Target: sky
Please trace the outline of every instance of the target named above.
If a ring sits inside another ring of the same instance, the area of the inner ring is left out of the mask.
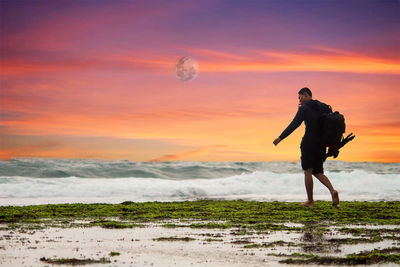
[[[346,134],[353,132],[357,137],[342,149],[338,159],[348,161],[400,162],[400,1],[395,0],[237,1],[233,0],[173,1],[69,1],[59,0],[11,1],[1,0],[0,33],[0,158],[4,160],[21,157],[92,158],[108,160],[125,159],[135,161],[296,161],[300,159],[300,143],[304,130],[304,123],[276,147],[272,143],[292,120],[298,108],[298,91],[303,87],[310,87],[314,97],[344,114],[346,121]],[[175,62],[184,55],[197,59],[200,71],[194,80],[187,82],[179,80],[174,73]]]

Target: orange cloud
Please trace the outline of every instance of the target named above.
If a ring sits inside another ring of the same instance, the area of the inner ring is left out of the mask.
[[[36,62],[22,59],[10,60],[2,60],[0,68],[1,76],[18,75],[36,72],[63,72],[85,70],[112,70],[116,71],[121,70],[138,70],[147,71],[171,68],[173,67],[173,58],[166,60],[154,60],[143,58],[136,58],[128,57],[122,58],[118,56],[116,59],[111,59],[107,60],[106,56],[100,56],[104,59],[87,58],[71,60],[64,60],[49,62],[44,61],[42,62]]]
[[[60,149],[59,148],[59,144],[57,143],[46,143],[48,144],[30,145],[20,146],[15,148],[5,149],[1,147],[0,148],[0,159],[7,160],[17,157],[36,157],[40,156],[44,157],[54,154],[52,155],[56,155],[60,152],[56,150]],[[57,153],[52,153],[55,152]]]
[[[228,147],[234,152],[228,153],[220,149],[211,149],[201,150],[196,153],[179,156],[182,148],[171,149],[161,152],[151,148],[152,154],[135,156],[138,160],[163,159],[157,155],[165,155],[164,160],[182,159],[211,160],[299,160],[298,146],[305,126],[302,126],[278,147],[272,146],[272,140],[277,137],[292,119],[297,109],[296,90],[292,89],[298,81],[294,77],[292,85],[286,77],[293,77],[294,74],[272,74],[260,76],[236,74],[225,74],[224,83],[205,85],[201,80],[188,84],[182,83],[171,78],[171,82],[141,81],[145,86],[140,85],[136,91],[129,88],[135,84],[125,78],[105,76],[100,80],[86,80],[71,82],[68,78],[61,77],[49,84],[43,84],[42,79],[38,84],[18,83],[2,96],[2,113],[6,116],[0,123],[8,133],[42,135],[53,134],[99,136],[112,136],[118,138],[169,138],[177,140],[187,147],[197,146],[202,147],[211,144],[220,144]],[[348,130],[353,132],[358,136],[351,144],[345,147],[345,152],[341,154],[340,159],[356,161],[374,160],[374,151],[388,151],[379,157],[381,161],[400,161],[392,151],[400,150],[396,139],[400,136],[395,106],[397,95],[396,79],[391,76],[385,78],[379,77],[373,80],[368,76],[360,76],[355,80],[346,78],[336,81],[340,74],[335,74],[331,77],[324,74],[305,74],[304,80],[314,81],[316,97],[321,97],[344,114],[348,123]],[[100,146],[90,148],[91,153],[103,158],[118,158],[125,154],[127,158],[135,158],[129,152],[109,149],[105,150]],[[87,157],[88,153],[77,144],[72,150],[64,149],[57,152],[44,151],[30,154],[41,155],[72,156]],[[368,92],[370,85],[372,93],[379,89],[381,107],[371,109],[371,103],[377,103],[375,95]],[[335,89],[330,96],[330,88],[336,88],[340,84],[342,92]]]
[[[184,48],[200,58],[200,66],[201,72],[290,72],[297,71],[304,72],[308,71],[331,72],[372,73],[400,74],[400,62],[395,59],[379,58],[331,48],[326,48],[311,52],[271,51],[253,50],[248,53],[241,52],[235,54],[208,49],[190,48]],[[144,52],[147,54],[140,57],[136,56],[128,56],[134,51],[130,51],[128,55],[112,54],[103,54],[95,56],[73,56],[75,58],[59,60],[31,60],[22,58],[16,59],[3,59],[0,68],[1,76],[13,75],[17,75],[34,72],[59,72],[83,70],[141,70],[145,71],[164,70],[172,70],[177,58],[176,56],[165,56],[161,55],[155,56],[154,53]]]
[[[396,60],[366,56],[359,54],[346,52],[335,54],[328,52],[324,53],[322,50],[320,54],[310,53],[301,53],[274,51],[255,51],[259,56],[243,58],[237,61],[229,61],[225,59],[213,60],[207,60],[200,65],[203,72],[266,72],[305,71],[338,72],[365,73],[375,73],[400,74],[400,62]],[[215,52],[204,53],[211,59]]]
[[[192,156],[198,156],[196,155],[206,154],[211,150],[218,148],[222,148],[226,146],[222,145],[212,145],[210,146],[206,146],[200,147],[194,150],[187,151],[175,154],[169,154],[162,156],[162,157],[150,160],[151,161],[153,162],[170,161],[189,160]]]

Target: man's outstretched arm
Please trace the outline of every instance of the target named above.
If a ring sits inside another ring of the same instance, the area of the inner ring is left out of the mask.
[[[290,124],[288,126],[281,134],[280,136],[273,141],[274,145],[276,145],[282,140],[291,134],[294,130],[298,128],[304,120],[304,108],[300,106],[294,118]]]

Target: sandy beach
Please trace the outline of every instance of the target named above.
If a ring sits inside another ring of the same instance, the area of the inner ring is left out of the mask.
[[[99,227],[87,228],[51,228],[23,233],[2,231],[0,259],[2,266],[44,266],[48,265],[39,258],[73,258],[82,259],[89,258],[93,259],[110,258],[111,264],[97,264],[101,266],[224,266],[263,266],[267,265],[274,266],[278,263],[279,258],[266,255],[270,252],[283,252],[283,248],[259,249],[246,249],[242,247],[247,244],[285,240],[289,241],[298,236],[298,234],[285,235],[284,233],[276,233],[269,235],[258,235],[254,236],[244,235],[237,236],[231,233],[232,229],[221,230],[217,229],[192,229],[184,227],[171,229],[155,225],[146,225],[146,227],[127,229],[104,229]],[[176,237],[176,241],[160,241],[156,239],[163,238]],[[121,255],[110,257],[109,252],[117,252]],[[182,241],[177,238],[194,238],[189,241]]]

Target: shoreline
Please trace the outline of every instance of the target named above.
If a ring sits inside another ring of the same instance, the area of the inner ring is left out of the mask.
[[[304,194],[270,195],[268,196],[256,194],[240,194],[242,195],[222,196],[211,196],[194,198],[190,197],[184,199],[180,197],[151,200],[151,201],[143,199],[131,201],[137,203],[160,202],[182,202],[189,201],[191,202],[207,200],[214,201],[244,201],[267,202],[297,203],[304,202]],[[124,202],[130,198],[122,197],[104,197],[100,198],[96,197],[59,197],[57,198],[14,198],[10,199],[4,198],[0,198],[0,206],[33,206],[53,204],[55,205],[62,204],[119,204]],[[365,195],[360,195],[352,197],[341,194],[339,199],[344,202],[394,202],[398,201],[398,198],[371,198],[371,196]],[[327,202],[331,201],[331,196],[329,193],[321,194],[316,193],[314,197],[318,201]]]
[[[0,265],[27,266],[45,266],[51,264],[92,264],[89,266],[197,266],[267,266],[308,264],[312,266],[322,264],[338,265],[379,264],[383,266],[400,263],[400,202],[341,202],[341,208],[332,208],[330,202],[316,201],[314,208],[303,207],[299,203],[281,202],[233,201],[219,201],[204,200],[180,202],[148,202],[144,203],[126,202],[119,204],[54,204],[34,206],[14,206],[0,207]]]

